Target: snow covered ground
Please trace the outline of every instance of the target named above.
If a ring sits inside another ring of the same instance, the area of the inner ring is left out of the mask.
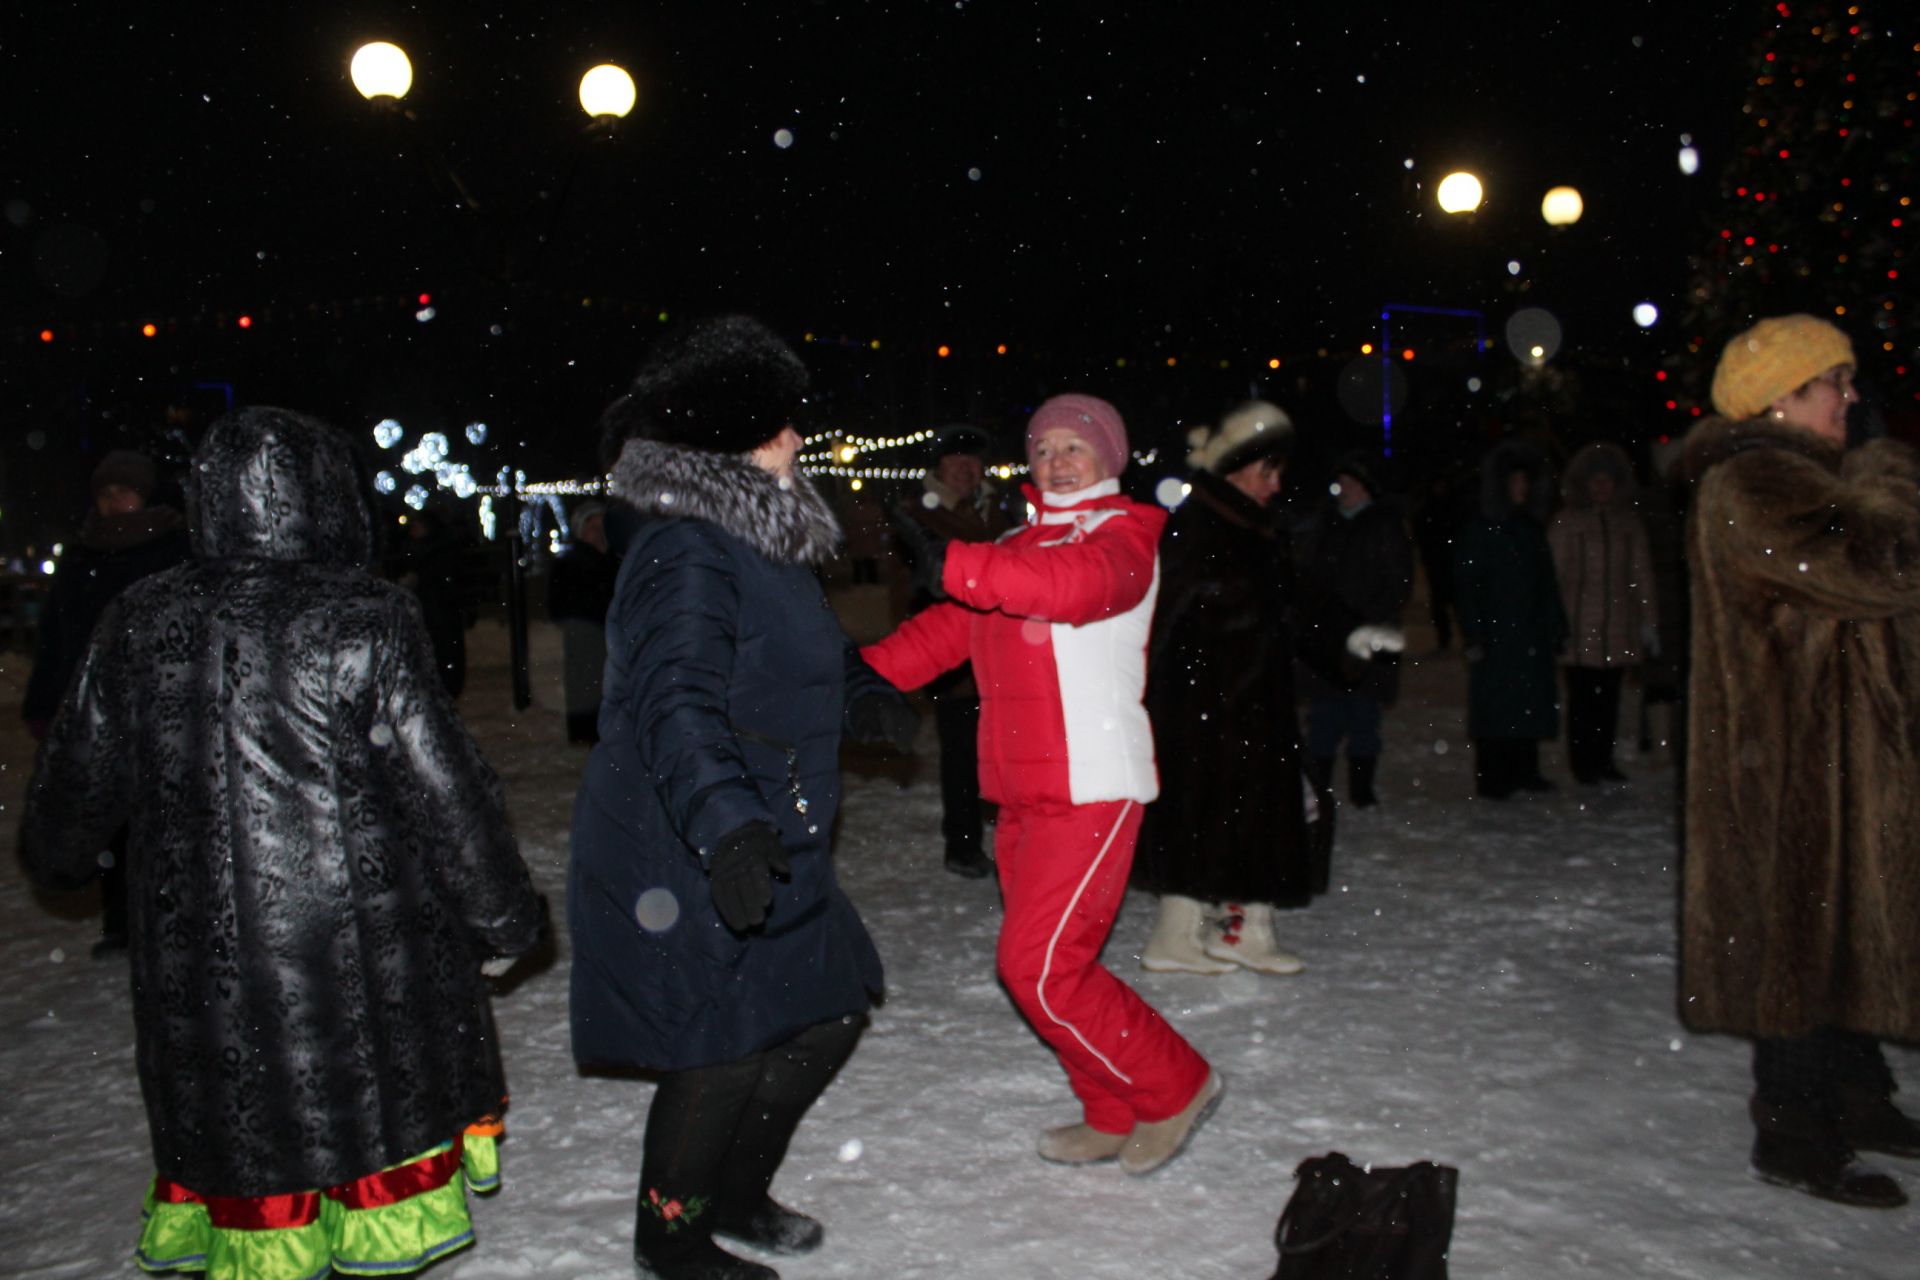
[[[1343,813],[1333,893],[1281,924],[1309,967],[1300,977],[1146,975],[1133,959],[1150,925],[1150,900],[1132,895],[1107,957],[1224,1072],[1230,1092],[1185,1156],[1152,1178],[1044,1165],[1032,1153],[1038,1130],[1076,1117],[1064,1081],[991,977],[998,902],[993,883],[960,881],[941,869],[931,724],[913,764],[851,754],[839,864],[887,962],[890,994],[852,1061],[803,1126],[774,1192],[827,1222],[825,1248],[778,1265],[787,1278],[884,1277],[1267,1277],[1275,1266],[1271,1232],[1300,1159],[1332,1150],[1384,1165],[1431,1157],[1461,1169],[1452,1272],[1459,1277],[1914,1277],[1920,1206],[1887,1213],[1841,1208],[1754,1182],[1746,1172],[1748,1053],[1743,1042],[1687,1035],[1675,1017],[1672,771],[1623,748],[1631,786],[1495,804],[1472,799],[1459,660],[1444,654],[1409,664],[1406,700],[1390,715],[1379,810]],[[0,1275],[45,1278],[126,1276],[148,1161],[123,963],[90,961],[91,899],[38,895],[24,883],[10,849],[31,748],[16,719],[26,663],[0,656],[0,920],[0,1028]],[[430,1273],[444,1280],[625,1278],[647,1084],[578,1075],[567,1052],[565,939],[550,966],[512,979],[497,1001],[513,1094],[504,1191],[475,1205],[480,1244]],[[584,753],[565,744],[558,704],[558,636],[535,627],[536,707],[510,710],[503,631],[485,623],[471,635],[475,668],[462,708],[506,784],[526,857],[559,908],[570,803]],[[1895,1073],[1920,1097],[1920,1051],[1893,1050]],[[1920,1163],[1886,1162],[1920,1197]]]

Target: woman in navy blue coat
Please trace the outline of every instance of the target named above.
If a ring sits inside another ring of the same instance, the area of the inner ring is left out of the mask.
[[[776,336],[750,319],[731,317],[703,322],[664,340],[602,422],[612,466],[615,544],[622,561],[607,625],[608,659],[599,732],[575,808],[568,916],[574,944],[571,1019],[574,1054],[581,1063],[643,1067],[664,1073],[649,1114],[636,1226],[636,1259],[646,1276],[765,1277],[775,1273],[720,1250],[714,1232],[775,1252],[802,1252],[820,1244],[820,1224],[771,1200],[767,1191],[797,1124],[852,1049],[883,973],[874,946],[835,877],[829,845],[838,803],[841,729],[907,744],[914,716],[859,659],[825,600],[813,569],[833,554],[841,536],[828,506],[792,464],[801,439],[791,424],[808,384],[804,365]]]

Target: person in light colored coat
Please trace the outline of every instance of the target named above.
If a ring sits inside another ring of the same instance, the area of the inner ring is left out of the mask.
[[[1549,529],[1548,540],[1571,633],[1562,660],[1567,699],[1566,714],[1569,765],[1577,782],[1626,781],[1613,760],[1621,690],[1625,676],[1658,651],[1658,619],[1653,568],[1646,529],[1634,507],[1634,479],[1630,460],[1617,445],[1596,441],[1577,452],[1566,468],[1561,484],[1565,505]]]

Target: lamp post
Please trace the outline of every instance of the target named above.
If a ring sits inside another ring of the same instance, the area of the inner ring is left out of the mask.
[[[587,140],[612,136],[619,122],[631,113],[639,95],[631,75],[619,65],[607,63],[590,67],[578,81],[578,100],[589,121],[576,140],[573,157],[557,196],[549,204],[544,228],[530,238],[535,248],[548,244],[578,172]],[[503,501],[508,555],[507,600],[513,706],[524,711],[532,702],[528,657],[527,550],[521,527],[520,470],[505,467],[496,494]],[[476,267],[495,282],[510,289],[516,286],[529,259],[513,253],[512,242],[526,235],[499,234],[497,210],[479,201],[451,165],[413,133],[408,133],[409,150],[425,162],[432,178],[454,191],[460,206],[481,218],[490,253],[476,253]],[[411,128],[419,123],[413,112],[399,105],[413,87],[412,63],[403,49],[390,42],[376,41],[359,46],[349,62],[349,76],[356,90],[372,105]],[[441,484],[452,487],[443,474]]]

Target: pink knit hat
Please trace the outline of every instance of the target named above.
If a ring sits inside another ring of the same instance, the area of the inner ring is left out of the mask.
[[[1102,399],[1082,394],[1066,394],[1050,398],[1038,407],[1028,423],[1026,445],[1030,464],[1036,443],[1049,430],[1063,426],[1084,438],[1093,448],[1104,464],[1110,477],[1118,477],[1129,461],[1128,440],[1125,424],[1117,408]]]

